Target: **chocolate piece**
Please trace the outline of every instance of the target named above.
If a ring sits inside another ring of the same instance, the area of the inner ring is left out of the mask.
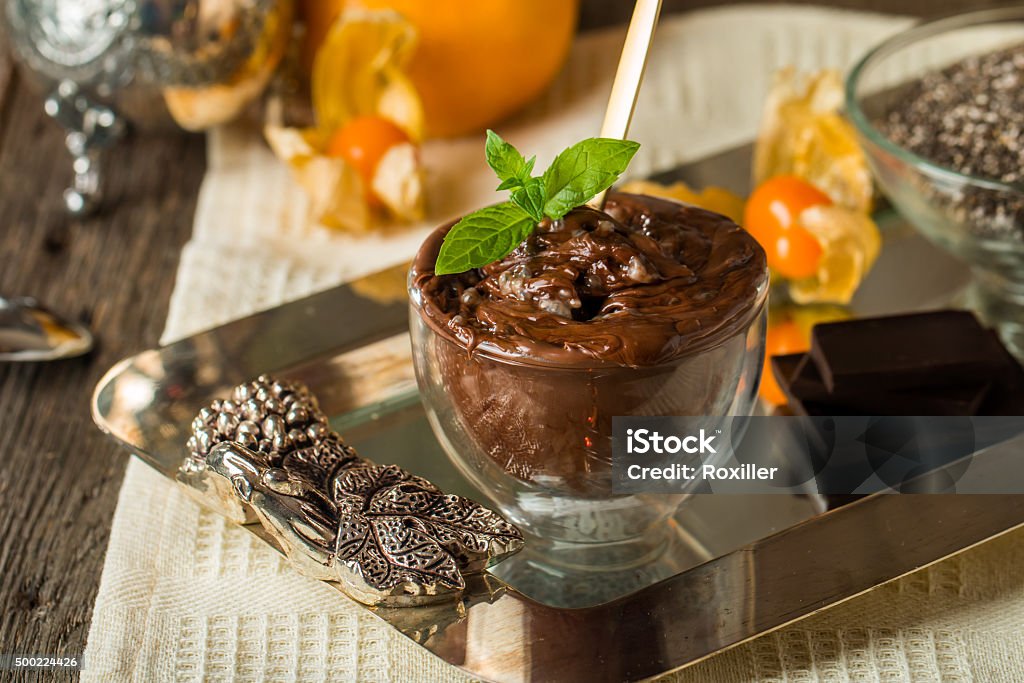
[[[967,383],[991,376],[1002,363],[993,346],[992,338],[971,313],[966,311],[938,311],[932,312],[820,324],[813,329],[810,355],[829,392],[838,395],[851,395],[858,392],[875,394],[892,390],[913,389]]]
[[[842,411],[830,414],[937,416],[961,416],[977,414],[993,383],[989,380],[981,379],[962,384],[928,388],[924,390],[899,390],[870,392],[858,391],[841,394],[830,393],[818,373],[817,368],[808,355],[804,355],[791,370],[789,388],[785,392],[800,402],[815,404],[816,410],[833,408]]]
[[[771,357],[771,367],[780,387],[787,399],[790,410],[793,414],[806,416],[827,415],[859,415],[860,411],[846,407],[840,403],[829,403],[828,393],[819,379],[818,386],[812,386],[798,376],[807,363],[808,355],[804,353],[797,353]]]
[[[793,354],[776,355],[770,357],[770,364],[772,368],[773,374],[780,386],[784,389],[789,386],[806,355],[805,353],[791,353]]]
[[[956,357],[946,352],[947,366],[962,369],[973,363],[980,371],[960,383],[951,382],[960,375],[956,372],[938,377],[925,376],[922,386],[911,386],[909,381],[921,379],[921,364],[909,364],[907,377],[888,377],[876,383],[877,388],[867,388],[856,382],[846,384],[846,390],[830,391],[818,371],[816,359],[811,354],[795,353],[771,358],[772,371],[795,412],[805,415],[910,415],[933,416],[1024,415],[1024,369],[993,332],[982,328],[976,345],[967,350],[966,358],[958,367]],[[897,323],[905,328],[914,325],[913,321],[924,321],[928,330],[935,331],[935,317],[954,318],[955,325],[973,329],[977,322],[972,314],[962,311],[941,312],[897,316]],[[845,322],[841,325],[849,332],[847,339],[857,338],[860,333],[854,328],[877,329],[879,323],[890,324],[895,318],[877,318]],[[863,376],[878,376],[878,371],[865,360]],[[836,330],[838,324],[822,326]]]
[[[844,405],[864,394],[834,396],[829,392],[808,353],[802,355],[792,372],[790,379],[790,392],[803,401],[826,403],[835,403],[842,401]]]
[[[1024,415],[1024,368],[1010,353],[1002,343],[996,332],[990,330],[990,335],[997,350],[1000,366],[994,377],[992,386],[988,395],[979,411],[980,415],[1009,416]]]
[[[874,415],[909,416],[971,416],[977,414],[992,385],[991,380],[960,385],[933,388],[923,391],[906,391],[884,392],[875,397],[867,397],[847,403],[853,407],[861,409],[863,414]]]
[[[862,414],[861,411],[854,410],[841,405],[819,403],[811,401],[798,401],[792,405],[794,414],[801,416],[857,416]]]
[[[770,356],[770,367],[775,378],[786,399],[794,410],[798,410],[800,398],[793,393],[791,389],[793,379],[806,356],[803,352],[792,354]]]

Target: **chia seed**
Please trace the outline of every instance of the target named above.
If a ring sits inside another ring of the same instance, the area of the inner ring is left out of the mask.
[[[1008,193],[976,187],[965,187],[960,191],[941,190],[924,178],[919,179],[927,196],[979,237],[1024,240],[1024,43],[1006,49],[969,57],[940,70],[930,72],[905,88],[876,122],[881,132],[898,145],[936,164],[968,175],[1022,186],[1021,193]]]

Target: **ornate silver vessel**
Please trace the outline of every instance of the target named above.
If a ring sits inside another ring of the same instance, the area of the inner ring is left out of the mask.
[[[73,158],[74,181],[63,197],[71,213],[86,213],[97,206],[101,176],[97,164],[98,151],[120,137],[129,123],[146,129],[174,124],[194,131],[232,119],[262,91],[283,53],[291,30],[292,0],[3,0],[2,19],[14,54],[45,91],[45,111],[67,129],[66,145]]]
[[[467,498],[444,493],[432,483],[395,465],[378,465],[361,457],[332,430],[316,399],[303,384],[263,376],[235,387],[228,399],[214,401],[194,418],[186,456],[177,476],[205,504],[239,524],[259,522],[298,571],[320,580],[336,582],[347,595],[364,604],[391,607],[418,606],[456,597],[467,587],[467,579],[524,546],[520,530],[496,513]]]

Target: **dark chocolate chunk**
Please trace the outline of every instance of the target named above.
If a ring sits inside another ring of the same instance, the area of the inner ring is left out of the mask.
[[[770,364],[774,375],[780,387],[788,402],[789,413],[796,415],[857,415],[857,411],[849,410],[840,405],[825,404],[815,401],[813,397],[802,395],[802,386],[794,386],[794,381],[798,372],[808,357],[806,353],[797,353],[775,356],[771,357]]]
[[[793,354],[777,355],[770,357],[770,364],[774,377],[784,393],[788,393],[787,390],[801,363],[806,356],[804,353],[795,353]]]
[[[771,363],[776,377],[794,412],[807,415],[855,415],[966,416],[978,414],[982,405],[989,406],[995,404],[985,401],[995,382],[984,380],[923,390],[911,390],[868,392],[860,391],[843,394],[830,394],[807,353],[773,357]]]
[[[978,413],[982,415],[1009,416],[1024,415],[1024,369],[1002,344],[994,330],[989,332],[998,351],[1001,364],[994,376],[992,386]]]
[[[970,416],[977,415],[992,385],[990,381],[935,388],[922,392],[897,391],[880,394],[856,405],[864,409],[864,414],[900,416]]]
[[[928,313],[832,323],[816,327],[812,338],[819,341],[817,357],[813,352],[772,357],[771,368],[794,413],[808,415],[920,415],[925,416],[1024,415],[1024,368],[1004,347],[995,332],[981,327],[971,313],[958,311]],[[832,370],[835,390],[831,390],[819,369],[823,365]],[[915,343],[920,352],[915,356],[900,349],[912,348]]]
[[[824,407],[835,406],[843,411],[834,414],[847,414],[851,411],[857,414],[887,416],[967,416],[977,414],[993,383],[983,378],[957,385],[940,386],[919,390],[896,390],[871,392],[860,390],[843,394],[829,393],[810,357],[805,357],[795,370],[790,383],[790,393],[804,402],[811,402]]]
[[[802,400],[819,403],[838,403],[852,396],[835,396],[828,390],[819,373],[809,353],[803,356],[795,368],[790,379],[790,386],[791,392]]]
[[[833,395],[844,396],[869,392],[874,395],[890,391],[974,383],[991,377],[1005,361],[994,347],[992,337],[970,312],[949,310],[820,324],[813,329],[810,355],[828,391]]]
[[[782,393],[786,399],[790,414],[804,414],[800,399],[792,394],[790,387],[792,378],[801,360],[805,354],[799,353],[795,354],[779,355],[770,357],[770,368]]]

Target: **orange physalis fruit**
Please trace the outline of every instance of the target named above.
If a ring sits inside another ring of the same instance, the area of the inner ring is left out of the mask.
[[[332,135],[325,150],[329,156],[340,157],[350,164],[360,175],[369,200],[375,202],[380,201],[372,191],[374,177],[381,160],[389,150],[397,145],[410,142],[409,136],[404,130],[388,119],[378,116],[360,116],[351,120]]]
[[[424,186],[418,144],[424,128],[420,99],[405,70],[416,43],[415,27],[397,13],[388,11],[372,12],[355,8],[344,11],[330,26],[316,56],[311,77],[310,92],[316,126],[300,127],[289,125],[285,119],[286,108],[280,97],[270,99],[264,133],[275,154],[286,162],[309,198],[309,220],[323,226],[358,232],[421,220],[424,212]]]
[[[829,197],[809,183],[794,176],[783,176],[772,177],[756,188],[748,200],[744,212],[744,226],[766,251],[769,267],[785,278],[798,279],[812,277],[817,271],[823,252],[822,246],[814,236],[799,224],[799,218],[805,209],[815,206],[833,204]]]

